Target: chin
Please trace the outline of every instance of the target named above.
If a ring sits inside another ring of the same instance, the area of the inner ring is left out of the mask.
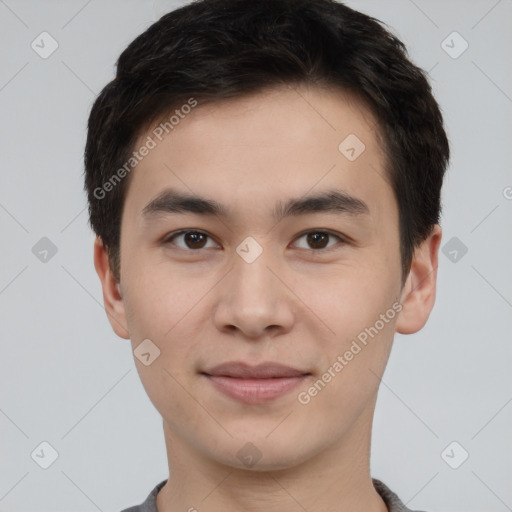
[[[304,450],[302,443],[296,442],[288,436],[284,439],[277,436],[273,439],[265,438],[266,433],[262,435],[256,436],[247,435],[240,438],[234,438],[229,440],[229,447],[223,447],[218,445],[219,449],[216,451],[206,450],[210,453],[210,457],[219,463],[232,468],[258,472],[286,470],[301,464],[309,458],[307,452],[297,452],[297,445],[301,446]]]

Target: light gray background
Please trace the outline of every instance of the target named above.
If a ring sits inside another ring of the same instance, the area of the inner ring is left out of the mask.
[[[119,1],[44,1],[0,0],[0,101],[1,129],[0,220],[2,256],[0,271],[0,442],[0,511],[115,511],[142,501],[155,485],[168,475],[161,420],[141,386],[128,342],[116,338],[103,311],[101,288],[92,261],[93,234],[88,227],[82,180],[86,120],[95,96],[113,76],[115,60],[128,43],[165,12],[183,2]],[[426,328],[412,336],[397,336],[379,395],[372,446],[372,475],[388,484],[411,508],[439,512],[497,512],[512,510],[512,454],[511,233],[512,185],[511,161],[512,67],[512,0],[452,1],[347,1],[352,6],[385,21],[407,45],[414,61],[429,71],[434,91],[443,110],[453,154],[444,189],[443,243],[456,236],[469,250],[455,262],[440,254],[437,301]],[[30,456],[43,440],[49,442],[59,453],[57,460],[45,471]],[[457,470],[449,467],[440,454],[454,440],[468,451],[469,457]],[[51,56],[43,60],[30,46],[43,30],[49,32],[60,46]],[[469,48],[455,60],[440,45],[455,30],[469,43]],[[45,263],[36,258],[31,248],[44,236],[57,246],[57,253]]]

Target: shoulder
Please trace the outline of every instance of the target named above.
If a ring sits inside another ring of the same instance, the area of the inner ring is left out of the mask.
[[[396,493],[395,493],[381,481],[377,479],[373,478],[372,480],[375,488],[379,494],[382,498],[388,508],[389,512],[425,512],[423,511],[413,511],[407,507],[401,500]]]
[[[143,503],[122,510],[121,512],[158,512],[156,504],[156,499],[157,495],[160,490],[165,484],[167,481],[166,479],[155,486],[147,497]]]

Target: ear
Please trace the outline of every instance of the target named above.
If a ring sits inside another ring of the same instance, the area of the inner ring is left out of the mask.
[[[108,252],[100,237],[96,237],[94,245],[94,265],[101,282],[103,293],[103,297],[106,314],[115,333],[120,337],[126,339],[130,338],[129,332],[126,326],[127,325],[124,304],[121,293],[120,283],[116,281],[110,268]]]
[[[427,321],[435,302],[438,259],[438,252],[442,236],[442,229],[436,224],[430,236],[417,247],[414,254],[409,275],[403,288],[400,301],[402,306],[395,328],[400,334],[411,334],[421,330]]]

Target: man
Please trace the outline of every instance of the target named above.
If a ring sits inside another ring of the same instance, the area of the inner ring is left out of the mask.
[[[86,180],[91,224],[97,236],[93,260],[102,284],[106,311],[116,335],[131,340],[140,379],[151,401],[162,416],[170,476],[155,487],[142,505],[124,512],[228,511],[395,512],[408,510],[398,496],[370,474],[371,427],[379,385],[391,350],[394,333],[410,334],[422,329],[434,304],[440,239],[440,190],[450,154],[440,111],[424,73],[408,60],[404,46],[376,20],[331,0],[200,0],[165,15],[131,43],[119,58],[116,77],[103,90],[91,110],[85,156]]]

